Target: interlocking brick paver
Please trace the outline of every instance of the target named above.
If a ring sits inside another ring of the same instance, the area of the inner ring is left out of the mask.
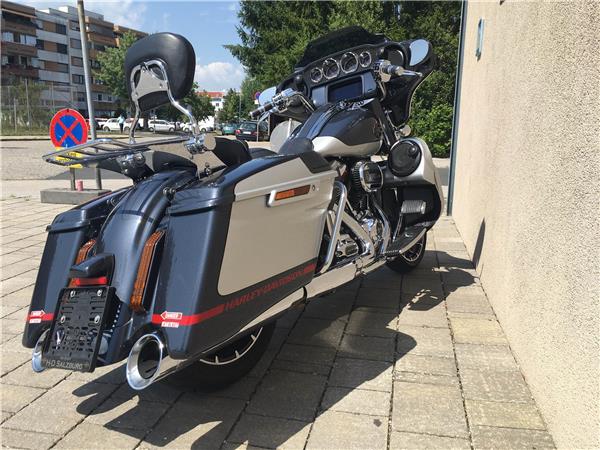
[[[380,391],[391,392],[392,388],[392,362],[344,358],[341,357],[336,359],[330,376],[328,380],[328,385],[350,388],[359,388]]]
[[[395,382],[394,389],[392,411],[392,429],[395,430],[464,438],[468,437],[468,433],[460,389],[456,386]]]
[[[539,450],[544,449],[551,449],[555,448],[553,441],[548,432],[544,431],[523,429],[507,428],[500,428],[480,426],[472,426],[472,435],[474,448],[479,449],[535,449]]]
[[[404,277],[385,267],[339,288],[335,292],[299,306],[282,316],[266,352],[247,376],[223,390],[200,394],[192,366],[138,393],[125,384],[124,364],[98,368],[94,373],[74,373],[52,369],[34,375],[29,361],[32,352],[20,343],[45,238],[45,227],[64,207],[19,199],[0,201],[3,218],[0,228],[1,306],[0,310],[2,371],[2,445],[23,448],[159,448],[262,449],[266,448],[319,449],[382,449],[553,448],[553,444],[462,242],[451,219],[443,216],[429,235],[426,253],[419,267]]]
[[[359,389],[354,389],[335,387],[329,387],[325,392],[320,409],[372,415],[385,416],[389,413],[391,396],[390,392],[374,391]]]
[[[405,432],[392,431],[390,439],[389,450],[419,450],[430,449],[459,450],[467,450],[471,448],[468,439],[460,438],[456,438],[426,434],[409,433]]]
[[[460,372],[465,398],[476,400],[486,400],[502,402],[532,402],[531,394],[520,372],[516,371],[504,372],[484,371],[473,369],[464,369]]]
[[[314,418],[326,381],[326,377],[317,375],[275,370],[273,370],[265,377],[247,408],[247,412],[277,417],[309,421]]]
[[[246,443],[250,445],[268,448],[303,449],[310,430],[310,422],[287,419],[268,417],[245,413],[240,419],[227,439],[231,443]]]
[[[472,400],[466,399],[465,403],[469,421],[474,425],[481,425],[501,427],[545,430],[545,426],[539,413],[534,404],[526,403],[516,403]]]
[[[13,448],[37,450],[46,449],[50,448],[60,439],[60,435],[55,435],[44,433],[2,428],[2,448]]]
[[[388,425],[386,416],[379,417],[347,413],[336,411],[325,411],[318,416],[310,433],[306,448],[308,450],[337,449],[357,450],[372,449],[386,449]]]

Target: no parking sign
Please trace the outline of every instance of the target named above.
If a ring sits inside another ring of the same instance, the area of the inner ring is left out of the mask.
[[[50,123],[49,132],[51,140],[57,150],[73,147],[85,143],[88,136],[88,127],[84,117],[78,111],[68,108],[59,111],[55,114]],[[70,166],[72,168],[81,168],[82,166],[78,164]],[[78,155],[74,152],[74,156]]]

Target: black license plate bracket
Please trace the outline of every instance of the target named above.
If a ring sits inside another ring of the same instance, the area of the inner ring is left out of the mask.
[[[59,368],[84,372],[93,372],[95,368],[105,325],[108,307],[112,298],[114,289],[106,286],[97,286],[85,288],[67,288],[62,290],[53,322],[42,353],[42,365],[46,368]]]

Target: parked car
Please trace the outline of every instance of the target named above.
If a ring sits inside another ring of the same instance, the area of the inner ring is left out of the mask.
[[[201,126],[199,123],[199,130],[201,133],[214,131],[213,127],[209,126]],[[187,123],[183,124],[181,129],[185,132],[191,133],[191,128],[192,128],[190,123]]]
[[[124,132],[129,132],[129,131],[134,120],[133,118],[127,118],[124,125]],[[136,127],[136,130],[138,130],[144,127],[144,119],[142,118],[140,118]]]
[[[239,140],[257,140],[257,122],[253,121],[243,121],[235,131],[236,138]],[[267,124],[261,121],[258,132],[258,140],[268,140],[269,137]]]
[[[105,131],[115,131],[120,132],[121,130],[119,124],[119,119],[117,118],[112,118],[107,120],[102,124],[101,129]]]
[[[223,123],[221,130],[223,135],[234,135],[236,131],[236,130],[239,126],[239,124],[235,123],[225,123],[224,125]]]
[[[152,132],[156,131],[163,132],[168,131],[166,132],[171,132],[175,131],[175,125],[173,122],[169,122],[165,120],[153,120],[148,120],[148,131]]]

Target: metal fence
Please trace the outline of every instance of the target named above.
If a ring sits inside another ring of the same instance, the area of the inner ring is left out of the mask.
[[[26,80],[0,85],[0,134],[4,136],[11,135],[21,135],[47,133],[50,120],[57,111],[64,108],[85,109],[85,93],[73,86],[49,82],[38,82],[25,79]]]

